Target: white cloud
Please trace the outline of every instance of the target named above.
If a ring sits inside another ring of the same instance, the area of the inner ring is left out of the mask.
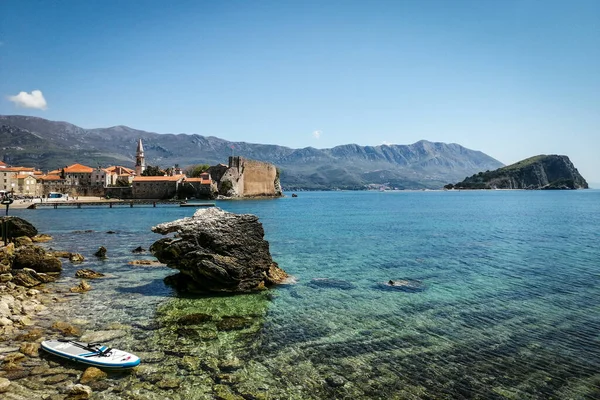
[[[22,92],[14,96],[9,96],[8,99],[13,102],[16,106],[26,108],[31,108],[45,110],[47,107],[47,103],[41,91],[39,90],[34,90],[30,93]]]
[[[314,138],[319,139],[321,136],[322,132],[319,130],[315,130],[312,134]]]

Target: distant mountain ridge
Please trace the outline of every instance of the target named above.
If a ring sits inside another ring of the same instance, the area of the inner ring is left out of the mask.
[[[538,155],[518,162],[514,164],[491,171],[481,172],[453,185],[447,185],[446,188],[467,189],[588,189],[588,184],[566,155]]]
[[[77,162],[91,166],[107,166],[113,164],[133,167],[135,157],[136,143],[139,138],[143,140],[147,164],[165,167],[177,164],[184,166],[202,163],[211,164],[226,163],[234,148],[235,155],[275,164],[281,171],[281,180],[284,190],[363,189],[368,185],[385,185],[391,187],[413,189],[440,188],[448,182],[455,181],[478,172],[500,168],[503,164],[482,152],[468,149],[457,144],[449,144],[422,140],[410,145],[361,146],[354,144],[341,145],[328,149],[318,149],[311,147],[296,149],[275,145],[232,142],[215,137],[192,134],[160,134],[138,130],[124,126],[105,128],[85,129],[66,122],[50,121],[43,118],[13,115],[0,117],[0,155],[7,164],[36,166],[42,169],[54,169]]]

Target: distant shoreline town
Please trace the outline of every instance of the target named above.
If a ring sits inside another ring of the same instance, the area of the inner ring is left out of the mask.
[[[227,164],[209,165],[198,165],[190,167],[185,171],[177,165],[163,170],[159,168],[146,165],[142,140],[140,138],[137,144],[135,169],[120,166],[98,167],[94,168],[78,163],[44,173],[34,167],[12,166],[0,161],[0,192],[16,198],[39,198],[93,196],[124,199],[185,199],[189,198],[212,199],[219,197],[267,197],[282,196],[279,180],[279,173],[274,165],[237,156],[230,156]]]

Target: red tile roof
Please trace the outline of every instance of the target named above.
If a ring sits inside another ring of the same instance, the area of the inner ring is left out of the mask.
[[[139,182],[158,181],[174,181],[174,182],[182,179],[186,176],[182,175],[176,175],[174,176],[138,176],[134,177],[133,182]]]
[[[50,175],[45,175],[38,177],[37,178],[37,179],[47,181],[52,181],[65,180],[58,175],[52,174],[48,174]]]
[[[204,179],[199,177],[197,178],[186,178],[186,182],[198,182],[201,184],[211,184],[212,181],[209,179]]]
[[[24,179],[28,177],[33,177],[35,180],[35,176],[34,175],[26,174],[18,174],[14,177],[17,179]]]
[[[93,168],[89,167],[79,164],[74,164],[64,168],[65,173],[91,173],[95,170]]]

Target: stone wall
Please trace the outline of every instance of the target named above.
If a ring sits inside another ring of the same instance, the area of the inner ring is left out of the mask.
[[[229,167],[219,182],[219,193],[231,197],[257,197],[262,196],[277,197],[282,195],[276,167],[272,164],[264,162],[246,159],[238,156],[239,157],[229,157]]]

